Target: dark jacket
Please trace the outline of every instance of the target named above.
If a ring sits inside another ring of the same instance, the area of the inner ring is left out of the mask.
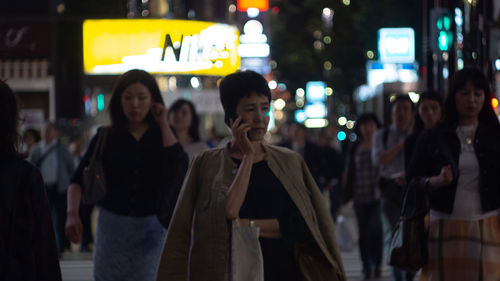
[[[411,162],[407,171],[407,182],[416,181],[423,182],[422,178],[439,175],[442,167],[449,164],[451,165],[454,179],[449,185],[433,191],[429,193],[429,198],[430,208],[445,213],[451,213],[453,210],[454,201],[457,188],[458,176],[458,167],[461,145],[456,133],[456,127],[443,125],[438,128],[423,132],[416,145]],[[478,126],[474,140],[474,149],[478,160],[480,172],[479,187],[482,208],[483,212],[487,212],[500,208],[500,126],[486,126],[480,123]]]
[[[33,281],[42,280],[61,281],[61,275],[58,257],[58,253],[48,203],[46,198],[44,184],[40,172],[33,166],[19,156],[10,156],[0,155],[0,280]]]

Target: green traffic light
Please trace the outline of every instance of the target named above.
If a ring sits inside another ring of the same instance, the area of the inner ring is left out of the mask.
[[[105,106],[104,97],[104,95],[102,94],[98,94],[97,99],[97,107],[98,111],[103,111]]]
[[[444,15],[446,16],[443,16],[443,21],[444,29],[446,30],[450,30],[451,23],[451,19],[448,15]]]
[[[441,51],[448,51],[450,48],[452,44],[453,38],[453,34],[449,31],[440,31],[438,39],[438,46]]]
[[[436,24],[438,29],[438,30],[442,30],[443,26],[443,20],[440,16],[437,20]]]

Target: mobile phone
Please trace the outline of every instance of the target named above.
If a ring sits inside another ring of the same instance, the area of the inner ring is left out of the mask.
[[[232,114],[230,118],[233,120],[234,123],[235,121],[239,116],[236,114]],[[243,119],[241,119],[240,124],[240,126],[245,123]],[[250,133],[248,130],[247,135],[247,136],[250,140]]]

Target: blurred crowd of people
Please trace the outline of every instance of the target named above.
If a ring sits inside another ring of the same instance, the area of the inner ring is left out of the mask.
[[[416,106],[407,95],[398,95],[391,102],[392,123],[383,126],[374,113],[361,114],[355,122],[356,141],[341,146],[334,126],[312,130],[299,123],[284,123],[272,139],[279,148],[263,144],[268,122],[270,97],[267,85],[261,76],[248,71],[226,77],[221,84],[221,99],[231,136],[224,141],[212,128],[206,132],[207,140],[200,136],[200,121],[193,103],[181,98],[166,109],[154,78],[147,72],[136,69],[123,74],[117,82],[109,107],[111,125],[100,127],[97,131],[109,130],[102,156],[107,188],[106,196],[100,201],[97,222],[91,220],[95,204],[82,204],[83,174],[97,145],[95,135],[89,143],[82,133],[63,144],[57,122],[46,121],[40,131],[31,128],[23,131],[22,142],[17,142],[18,112],[13,93],[4,82],[0,82],[2,114],[1,151],[2,178],[11,186],[21,185],[34,206],[13,206],[3,214],[23,215],[34,229],[32,234],[37,240],[30,247],[37,252],[28,260],[20,257],[9,262],[8,274],[21,280],[29,274],[51,275],[50,280],[60,280],[59,264],[50,262],[71,248],[70,242],[80,243],[80,252],[94,251],[94,276],[96,280],[156,280],[168,280],[177,274],[184,277],[187,262],[195,268],[206,262],[206,253],[227,248],[209,248],[195,239],[226,239],[220,235],[211,236],[210,227],[220,228],[219,221],[240,219],[241,223],[260,226],[264,260],[266,281],[280,280],[277,276],[292,274],[271,261],[278,258],[288,265],[293,251],[288,242],[312,245],[313,251],[334,268],[339,281],[346,277],[328,218],[333,223],[344,205],[352,201],[359,231],[359,245],[364,279],[381,277],[384,251],[388,252],[393,230],[400,219],[405,190],[413,187],[420,193],[427,216],[429,258],[420,275],[421,280],[479,280],[497,280],[500,275],[500,192],[499,163],[500,123],[489,103],[492,93],[485,76],[479,70],[466,68],[455,74],[445,102],[441,94],[431,91],[422,93]],[[30,249],[13,249],[7,241],[27,242],[21,240],[25,231],[15,229],[16,220],[5,220],[9,225],[0,224],[6,238],[0,241],[1,253],[26,252]],[[393,268],[393,280],[413,280],[415,273]],[[19,180],[7,180],[4,175],[14,167],[18,167]],[[327,217],[318,200],[318,195],[327,196],[329,208]],[[19,269],[27,263],[43,270],[26,273]],[[308,217],[310,207],[324,227]],[[206,274],[220,277],[218,268]],[[1,198],[21,198],[20,195],[7,194]],[[259,202],[267,193],[275,197]],[[157,214],[163,208],[167,215],[163,218]],[[197,215],[215,224],[200,222]],[[10,258],[2,254],[2,262]]]

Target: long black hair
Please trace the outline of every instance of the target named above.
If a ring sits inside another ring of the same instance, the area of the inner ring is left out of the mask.
[[[440,94],[432,90],[428,90],[420,94],[420,97],[416,107],[415,114],[415,120],[413,128],[413,133],[418,133],[424,130],[425,126],[421,117],[418,112],[421,105],[422,105],[423,101],[428,100],[436,101],[438,103],[441,110],[441,120],[444,113],[443,103],[443,99]]]
[[[18,144],[19,146],[20,136],[18,131],[19,117],[19,112],[17,99],[14,93],[8,85],[4,81],[0,80],[0,154],[17,154]]]
[[[179,110],[184,104],[188,105],[189,108],[191,113],[191,123],[189,127],[188,132],[189,136],[196,142],[200,141],[199,130],[199,117],[196,111],[194,104],[190,101],[183,99],[178,99],[170,106],[169,111],[169,115]],[[177,136],[175,129],[172,127],[174,133]]]
[[[120,129],[125,129],[128,125],[128,121],[123,110],[121,99],[121,97],[126,88],[131,85],[136,83],[140,83],[146,87],[147,87],[151,95],[152,101],[164,104],[159,88],[154,77],[146,71],[137,69],[133,69],[128,71],[121,75],[116,84],[109,104],[109,112],[113,128]],[[150,110],[145,120],[151,125],[157,124]]]
[[[496,126],[500,127],[499,121],[493,109],[490,105],[490,103],[492,96],[492,92],[488,81],[486,77],[479,69],[473,68],[465,68],[453,74],[452,82],[445,101],[444,108],[444,124],[450,127],[454,127],[458,126],[459,116],[456,106],[456,93],[466,86],[467,82],[471,82],[475,87],[484,91],[485,95],[484,103],[478,117],[479,123],[481,123],[490,126]]]

